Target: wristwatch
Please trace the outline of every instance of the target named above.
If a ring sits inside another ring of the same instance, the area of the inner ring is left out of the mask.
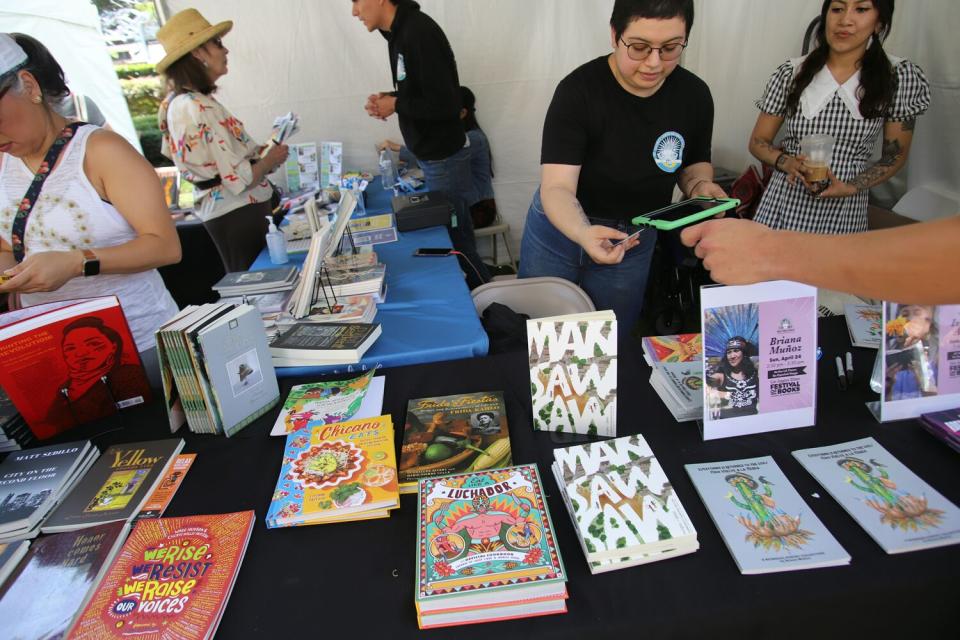
[[[83,249],[82,252],[83,256],[82,273],[85,277],[98,275],[100,272],[100,260],[92,250],[88,249]]]

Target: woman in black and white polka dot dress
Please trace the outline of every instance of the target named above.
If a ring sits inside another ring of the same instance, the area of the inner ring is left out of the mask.
[[[835,234],[867,231],[868,189],[892,177],[906,162],[916,120],[930,105],[929,85],[921,69],[912,62],[889,56],[881,46],[891,28],[894,0],[824,0],[817,32],[817,46],[809,55],[783,63],[770,78],[762,97],[756,103],[760,111],[748,148],[757,159],[777,168],[758,207],[755,220],[776,229]],[[811,181],[812,174],[801,153],[800,141],[809,134],[829,134],[835,141],[826,189]],[[875,163],[868,162],[881,132],[883,136],[882,155]],[[782,127],[786,127],[780,147],[773,146],[773,140]]]

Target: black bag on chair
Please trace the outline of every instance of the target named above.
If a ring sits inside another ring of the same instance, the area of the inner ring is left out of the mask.
[[[481,321],[489,340],[489,354],[505,353],[519,350],[526,351],[526,322],[530,317],[525,314],[520,314],[514,311],[509,307],[500,303],[493,302],[484,310]]]

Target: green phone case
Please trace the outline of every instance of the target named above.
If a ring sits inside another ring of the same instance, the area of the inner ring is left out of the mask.
[[[675,203],[668,206],[632,219],[633,225],[645,225],[661,230],[670,230],[685,226],[704,219],[714,216],[719,213],[734,208],[740,204],[740,200],[735,198],[727,198],[723,199],[706,197],[699,197]],[[674,208],[696,200],[717,201],[721,203],[716,206],[711,207],[677,220],[659,220],[655,217]]]

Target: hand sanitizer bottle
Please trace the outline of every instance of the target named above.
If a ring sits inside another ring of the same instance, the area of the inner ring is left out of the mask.
[[[266,235],[266,241],[269,253],[270,259],[273,264],[284,264],[289,261],[285,236],[276,226],[273,221],[272,216],[265,216],[269,223],[269,229]]]

